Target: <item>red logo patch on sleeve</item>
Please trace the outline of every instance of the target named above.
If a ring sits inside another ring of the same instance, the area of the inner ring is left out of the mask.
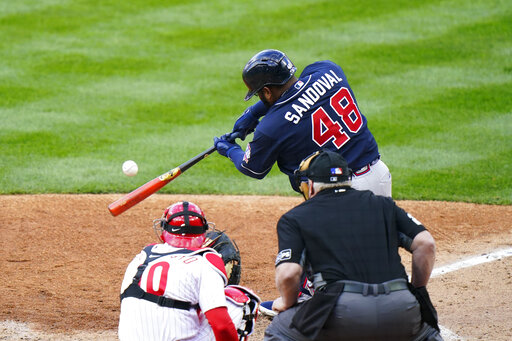
[[[246,148],[245,153],[243,159],[243,161],[246,163],[248,163],[249,160],[251,155],[251,150],[250,143],[249,143]]]

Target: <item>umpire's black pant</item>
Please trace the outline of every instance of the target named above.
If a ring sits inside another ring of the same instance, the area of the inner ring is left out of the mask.
[[[343,292],[339,298],[334,309],[316,340],[352,340],[356,341],[375,340],[381,340],[410,341],[415,339],[419,334],[423,334],[429,327],[421,322],[419,303],[409,290],[399,290],[387,294],[371,295],[365,295],[359,293]],[[304,341],[308,340],[295,329],[289,327],[295,313],[300,305],[291,308],[277,315],[265,331],[264,341],[281,341],[285,340]]]

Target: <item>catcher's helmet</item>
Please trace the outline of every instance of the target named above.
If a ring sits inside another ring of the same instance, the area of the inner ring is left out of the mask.
[[[154,228],[157,235],[161,240],[175,247],[201,247],[205,239],[205,233],[208,228],[208,224],[202,210],[196,204],[185,201],[181,201],[169,206],[164,212],[162,218],[154,221]]]
[[[271,85],[284,85],[295,74],[296,68],[287,56],[282,52],[278,50],[268,49],[258,53],[248,61],[243,70],[242,77],[249,90],[245,97],[245,101],[249,100],[254,94],[261,90],[264,86]]]

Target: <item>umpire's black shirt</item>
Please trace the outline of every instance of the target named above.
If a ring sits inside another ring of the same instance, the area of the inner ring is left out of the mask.
[[[277,227],[279,246],[279,253],[276,259],[276,266],[283,262],[292,262],[300,264],[304,253],[313,273],[321,272],[327,282],[338,280],[351,280],[368,283],[379,283],[398,278],[408,278],[398,252],[397,230],[412,238],[426,229],[421,223],[402,209],[390,198],[375,195],[370,191],[361,191],[346,187],[323,189],[312,198],[300,204],[283,215],[279,221]]]

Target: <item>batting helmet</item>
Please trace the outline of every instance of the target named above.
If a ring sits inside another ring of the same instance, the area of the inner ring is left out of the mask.
[[[248,61],[243,70],[242,77],[249,90],[245,97],[245,101],[249,100],[254,94],[261,90],[264,86],[271,85],[284,85],[295,74],[296,68],[287,56],[282,52],[278,50],[268,49],[258,53]]]
[[[157,235],[162,241],[176,247],[201,247],[205,239],[205,233],[209,227],[203,212],[197,204],[185,201],[181,201],[169,206],[164,212],[162,218],[154,220],[154,228]]]

